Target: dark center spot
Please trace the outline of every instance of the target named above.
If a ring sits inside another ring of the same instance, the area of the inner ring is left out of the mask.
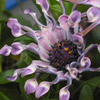
[[[79,55],[77,51],[77,46],[70,41],[64,40],[62,41],[60,41],[53,46],[51,50],[49,50],[49,60],[51,65],[59,70],[65,70],[65,66],[68,64],[69,64],[74,61],[77,61],[77,59],[79,56]]]

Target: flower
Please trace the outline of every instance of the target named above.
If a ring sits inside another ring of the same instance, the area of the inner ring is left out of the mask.
[[[10,18],[7,25],[11,29],[12,33],[13,36],[18,37],[24,35],[28,36],[36,40],[37,44],[33,43],[31,43],[28,45],[23,44],[18,42],[14,42],[11,46],[5,45],[0,51],[0,55],[10,56],[10,53],[14,55],[18,55],[25,50],[28,50],[34,52],[39,56],[40,56],[41,60],[33,60],[31,64],[25,68],[17,69],[12,76],[7,77],[7,79],[11,81],[15,81],[20,73],[22,77],[24,77],[31,74],[36,73],[35,77],[26,81],[24,88],[25,88],[26,94],[34,93],[35,91],[36,98],[39,98],[45,94],[49,91],[51,85],[56,84],[61,81],[67,81],[67,85],[60,90],[59,95],[59,99],[62,100],[69,100],[70,96],[69,88],[72,83],[73,78],[74,79],[79,80],[78,75],[78,74],[83,72],[86,71],[100,71],[100,68],[95,69],[90,67],[91,66],[91,62],[90,58],[85,55],[92,49],[96,47],[100,53],[100,44],[92,44],[88,47],[86,49],[84,41],[84,36],[95,27],[100,24],[100,8],[94,7],[90,7],[85,15],[86,17],[87,15],[88,21],[92,24],[85,29],[80,25],[81,19],[84,18],[83,14],[80,12],[74,9],[70,15],[66,15],[64,6],[62,0],[57,0],[60,4],[62,8],[63,14],[59,17],[58,22],[59,20],[60,26],[53,17],[49,9],[49,4],[47,0],[36,0],[37,4],[41,6],[43,12],[46,19],[47,25],[43,25],[42,23],[38,21],[36,14],[29,9],[25,9],[24,13],[27,14],[31,15],[32,17],[37,23],[40,28],[40,30],[34,30],[26,26],[20,24],[17,19],[13,18]],[[37,80],[38,78],[41,74],[41,72],[52,74],[56,75],[56,79],[50,82],[45,81],[38,84]],[[93,0],[68,0],[68,1],[76,3],[81,3],[88,4],[85,2],[93,2],[95,1]],[[99,0],[97,0],[94,2],[98,1]]]

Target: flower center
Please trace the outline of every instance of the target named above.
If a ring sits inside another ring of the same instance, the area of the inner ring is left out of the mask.
[[[51,50],[49,50],[49,60],[51,65],[59,70],[65,70],[65,66],[68,64],[69,64],[74,61],[77,61],[77,59],[79,56],[77,49],[77,46],[70,41],[64,40],[62,41],[60,41],[53,46]]]

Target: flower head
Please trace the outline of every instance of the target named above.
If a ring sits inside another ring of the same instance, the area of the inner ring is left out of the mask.
[[[50,11],[49,4],[47,0],[36,0],[37,4],[39,4],[41,7],[46,19],[47,23],[47,25],[43,25],[42,23],[38,21],[36,14],[29,9],[25,10],[24,13],[27,14],[31,15],[34,20],[36,21],[39,26],[41,30],[34,30],[26,26],[20,24],[17,19],[11,18],[9,20],[7,26],[11,29],[13,36],[18,37],[24,35],[31,37],[36,40],[37,44],[33,43],[28,44],[30,45],[25,45],[21,43],[17,42],[13,43],[11,47],[6,45],[0,50],[0,55],[10,56],[9,55],[11,52],[13,55],[17,55],[24,51],[24,50],[28,50],[33,52],[40,56],[41,60],[33,60],[31,64],[25,68],[19,69],[15,71],[13,76],[10,76],[6,78],[11,81],[15,81],[20,73],[22,77],[32,74],[36,72],[35,78],[27,80],[24,87],[27,95],[28,94],[35,92],[36,98],[39,98],[45,94],[49,91],[51,85],[56,84],[61,81],[67,81],[68,84],[60,90],[59,95],[59,99],[62,100],[69,100],[70,96],[69,88],[72,83],[73,78],[78,80],[78,74],[83,72],[86,71],[100,71],[100,68],[96,69],[91,68],[91,61],[89,57],[86,57],[87,52],[91,50],[92,49],[97,47],[97,48],[100,53],[100,45],[96,44],[93,44],[86,48],[84,42],[84,36],[95,27],[100,24],[100,9],[96,7],[90,7],[86,14],[88,18],[88,22],[89,22],[93,23],[85,29],[82,28],[80,24],[82,17],[85,17],[80,12],[76,10],[72,11],[72,12],[69,16],[65,14],[65,11],[64,6],[62,0],[57,0],[60,4],[62,8],[63,14],[59,17],[58,22],[59,20],[59,24],[58,25],[56,21],[52,16],[52,15]],[[56,79],[50,82],[45,81],[40,83],[39,86],[37,81],[39,74],[44,73],[42,72],[56,75]],[[72,2],[79,4],[79,3],[88,4],[88,1],[92,6],[94,1],[95,0],[66,0]],[[96,5],[96,1],[99,2],[96,0],[95,3]]]

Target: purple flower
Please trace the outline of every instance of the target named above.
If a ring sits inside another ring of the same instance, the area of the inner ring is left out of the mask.
[[[36,40],[37,44],[33,43],[26,45],[18,42],[12,43],[11,47],[7,45],[6,45],[1,49],[0,50],[0,55],[10,56],[10,53],[14,55],[18,55],[22,52],[26,50],[32,51],[33,52],[40,56],[41,60],[33,60],[31,64],[25,68],[15,70],[13,76],[10,76],[6,78],[11,81],[15,81],[20,73],[22,77],[24,77],[31,74],[36,73],[35,77],[26,81],[24,88],[26,92],[26,94],[35,93],[36,98],[39,98],[44,95],[49,91],[51,85],[56,84],[61,81],[67,81],[67,85],[60,90],[59,95],[59,99],[62,100],[69,100],[70,96],[70,91],[68,90],[70,86],[72,83],[73,79],[79,80],[78,75],[78,73],[81,73],[85,71],[100,71],[100,68],[95,69],[90,67],[91,66],[91,62],[90,58],[85,55],[92,49],[96,47],[100,53],[100,44],[92,44],[88,47],[85,47],[84,38],[85,35],[95,27],[100,24],[100,8],[98,8],[94,5],[96,5],[98,1],[100,3],[98,0],[65,0],[71,2],[72,2],[76,4],[90,4],[95,6],[96,7],[90,7],[85,15],[86,17],[87,15],[88,21],[92,24],[85,29],[82,28],[80,24],[82,16],[83,18],[84,16],[78,11],[73,9],[72,13],[68,16],[66,13],[62,0],[57,0],[60,4],[61,5],[63,14],[59,17],[58,22],[59,20],[59,25],[53,17],[49,9],[49,4],[47,0],[36,0],[37,4],[39,4],[41,7],[47,22],[47,25],[43,25],[37,18],[36,13],[32,12],[31,9],[27,9],[23,12],[32,16],[32,17],[36,22],[39,26],[41,30],[34,30],[26,26],[20,24],[17,19],[11,18],[9,20],[7,26],[11,29],[13,36],[18,37],[24,35],[28,36]],[[42,72],[56,75],[56,78],[50,82],[46,81],[42,82],[38,85],[37,81]]]

